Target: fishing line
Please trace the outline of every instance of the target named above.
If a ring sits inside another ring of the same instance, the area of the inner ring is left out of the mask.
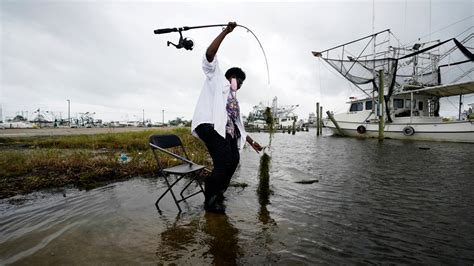
[[[409,45],[424,38],[432,34],[437,33],[453,26],[457,24],[466,20],[474,17],[474,15],[471,15],[455,22],[444,27],[429,33],[429,34],[419,37],[416,39],[412,41],[408,42],[402,46],[411,46]]]
[[[177,32],[181,35],[177,45],[169,41],[167,42],[167,46],[171,45],[178,49],[184,48],[187,50],[193,50],[194,43],[192,40],[182,37],[182,31],[187,31],[187,30],[204,28],[217,27],[225,27],[229,24],[215,24],[213,25],[191,26],[192,27],[185,26],[178,28],[167,28],[154,30],[154,34],[164,34],[173,32]],[[267,73],[268,84],[270,84],[270,80],[269,67],[267,57],[263,46],[258,38],[254,32],[247,27],[243,25],[236,25],[237,27],[241,27],[245,29],[252,34],[257,41],[263,53],[266,65]]]

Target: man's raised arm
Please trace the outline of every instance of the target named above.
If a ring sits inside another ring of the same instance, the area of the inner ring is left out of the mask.
[[[208,62],[212,62],[218,50],[220,45],[227,34],[233,31],[233,29],[237,26],[237,22],[229,22],[227,26],[214,40],[207,49],[206,53],[206,57],[208,61]]]

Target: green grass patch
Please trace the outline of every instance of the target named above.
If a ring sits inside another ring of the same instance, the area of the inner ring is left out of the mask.
[[[190,144],[194,145],[194,138],[189,132],[189,128],[175,128],[177,129],[162,130],[148,130],[137,132],[131,132],[109,133],[89,135],[46,136],[28,137],[0,138],[0,142],[5,145],[24,144],[28,145],[32,148],[36,148],[77,149],[119,149],[128,151],[139,150],[148,150],[148,139],[150,135],[157,134],[175,134],[179,136],[185,145]]]
[[[207,149],[200,141],[191,135],[188,128],[180,129],[138,132],[114,133],[93,135],[17,138],[10,141],[6,145],[29,144],[31,148],[11,149],[3,149],[0,153],[0,198],[3,198],[44,188],[62,187],[71,185],[83,188],[91,188],[115,181],[127,179],[131,177],[141,176],[145,177],[157,175],[157,169],[156,161],[148,145],[148,137],[153,134],[176,134],[181,138],[191,160],[199,164],[209,165]],[[165,168],[180,163],[175,159],[158,152],[160,161]],[[122,152],[126,152],[130,160],[124,164],[119,158]]]

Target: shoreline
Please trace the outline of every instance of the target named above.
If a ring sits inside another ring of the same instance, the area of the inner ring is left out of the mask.
[[[105,129],[98,129],[73,130],[49,129],[38,131],[38,129],[26,129],[16,130],[17,135],[9,137],[0,134],[0,198],[6,198],[20,194],[24,194],[47,188],[58,188],[70,186],[82,189],[90,189],[102,186],[113,182],[125,180],[138,176],[147,177],[157,176],[157,163],[148,145],[148,137],[153,134],[175,134],[179,136],[190,156],[191,161],[210,167],[207,150],[202,142],[191,135],[189,128],[140,128],[115,130]],[[172,158],[164,156],[159,160],[166,168],[178,163]],[[123,153],[128,159],[124,162],[121,158]]]
[[[168,131],[177,129],[181,128],[171,127],[106,127],[102,128],[10,128],[0,129],[0,144],[2,138],[34,137],[51,136],[87,135],[105,134],[114,133],[134,132],[153,131]],[[255,133],[269,133],[269,129],[251,128],[246,128],[246,132]],[[274,129],[274,133],[288,133],[291,129]],[[308,128],[303,129],[296,128],[295,131],[308,131]],[[181,127],[184,128],[189,130],[189,127]]]
[[[105,127],[103,128],[10,128],[0,129],[0,138],[9,138],[26,137],[49,136],[56,136],[79,135],[85,135],[106,134],[111,133],[134,132],[139,132],[151,130],[153,131],[158,130],[172,130],[175,128],[167,127],[115,127],[117,128],[109,127]]]

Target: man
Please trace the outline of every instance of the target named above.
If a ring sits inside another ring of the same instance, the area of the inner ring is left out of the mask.
[[[245,73],[240,68],[234,67],[226,71],[225,76],[220,69],[216,54],[223,39],[238,25],[234,22],[229,22],[227,26],[214,40],[207,49],[203,59],[202,66],[206,79],[197,104],[192,121],[192,125],[191,130],[193,135],[201,139],[205,144],[212,158],[214,167],[212,173],[206,178],[205,185],[205,198],[204,207],[206,211],[221,214],[225,213],[225,208],[223,204],[224,197],[224,193],[229,186],[230,180],[236,169],[240,159],[239,151],[245,143],[241,140],[245,140],[258,152],[262,150],[261,146],[246,134],[241,116],[239,104],[236,97],[236,93],[242,85],[246,77]]]

